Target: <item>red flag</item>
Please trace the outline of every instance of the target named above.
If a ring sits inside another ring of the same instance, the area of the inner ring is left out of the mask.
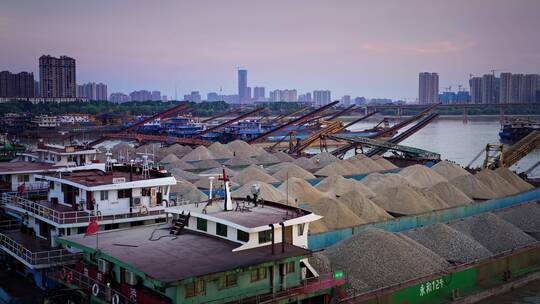
[[[92,235],[98,232],[99,227],[98,224],[97,219],[92,219],[88,226],[86,230],[85,235],[86,236]]]
[[[18,186],[17,191],[18,189],[18,193],[21,197],[22,196],[26,193],[26,189],[24,181],[23,183]]]

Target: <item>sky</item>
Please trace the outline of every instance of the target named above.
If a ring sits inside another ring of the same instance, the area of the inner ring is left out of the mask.
[[[439,72],[441,92],[446,87],[468,86],[469,75],[490,74],[492,69],[516,73],[540,73],[540,0],[426,0],[278,1],[238,1],[100,0],[85,1],[79,0],[1,0],[0,5],[0,70],[33,72],[38,79],[38,57],[46,53],[54,56],[67,55],[77,60],[77,83],[90,81],[107,83],[109,92],[129,92],[140,89],[159,90],[173,98],[176,86],[179,98],[192,90],[198,90],[205,96],[209,91],[237,94],[237,67],[248,69],[248,86],[265,86],[269,89],[297,89],[300,93],[317,89],[331,89],[333,100],[345,95],[399,99],[414,101],[418,95],[418,72]]]

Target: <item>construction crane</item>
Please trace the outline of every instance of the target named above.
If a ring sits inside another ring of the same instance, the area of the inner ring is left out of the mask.
[[[193,137],[195,138],[199,138],[204,135],[219,130],[228,126],[232,124],[248,117],[252,115],[260,112],[266,109],[262,107],[261,107],[243,114],[225,122],[213,127],[200,132]]]
[[[495,76],[495,72],[499,71],[503,71],[506,69],[492,69],[490,70],[493,76]]]

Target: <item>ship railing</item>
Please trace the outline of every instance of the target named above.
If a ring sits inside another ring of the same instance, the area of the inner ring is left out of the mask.
[[[0,231],[11,230],[17,229],[20,228],[20,224],[18,221],[14,220],[1,220],[0,223]]]
[[[82,254],[71,252],[65,249],[54,249],[42,251],[32,251],[20,243],[11,238],[7,235],[0,233],[0,246],[8,253],[21,259],[36,268],[45,267],[49,267],[55,265],[61,265],[70,264],[75,262],[82,257]]]
[[[153,210],[149,210],[146,208],[135,208],[136,211],[111,214],[103,214],[99,212],[91,213],[84,211],[62,211],[46,206],[39,202],[35,202],[19,196],[7,193],[3,193],[1,199],[2,203],[9,207],[9,206],[13,206],[19,209],[23,212],[28,212],[49,220],[59,224],[68,224],[87,223],[94,219],[98,221],[112,221],[132,218],[164,215],[165,213],[164,209]]]

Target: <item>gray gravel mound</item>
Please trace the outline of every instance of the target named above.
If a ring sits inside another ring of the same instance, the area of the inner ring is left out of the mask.
[[[489,250],[476,241],[471,237],[456,230],[444,224],[439,223],[436,224],[403,232],[401,233],[407,236],[449,261],[462,264],[491,256],[492,254]]]
[[[540,235],[540,205],[536,202],[531,202],[522,204],[515,206],[496,211],[495,214],[519,228],[525,232],[534,235],[539,239]]]

